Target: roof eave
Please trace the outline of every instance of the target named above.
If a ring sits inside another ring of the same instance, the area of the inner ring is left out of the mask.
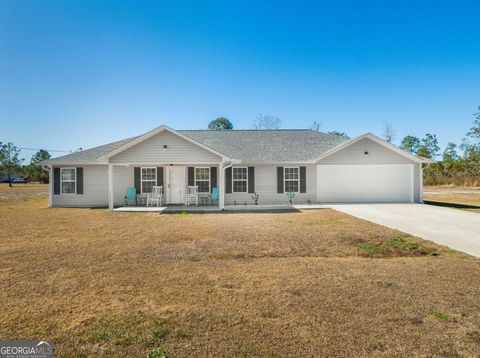
[[[434,160],[429,158],[423,157],[418,157],[421,161],[422,163],[427,164],[434,164],[438,162]]]

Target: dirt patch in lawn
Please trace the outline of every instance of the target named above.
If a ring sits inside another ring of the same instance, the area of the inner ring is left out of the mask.
[[[0,294],[0,339],[50,339],[55,342],[56,356],[145,356],[154,349],[160,354],[163,349],[171,356],[410,356],[478,356],[480,352],[480,300],[480,266],[475,259],[390,229],[369,223],[332,210],[311,210],[295,213],[264,213],[165,215],[149,213],[112,213],[102,209],[48,209],[45,198],[29,193],[0,203],[0,280],[2,287]]]

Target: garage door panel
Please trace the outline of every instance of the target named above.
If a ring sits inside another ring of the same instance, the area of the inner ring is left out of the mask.
[[[319,165],[317,178],[318,198],[318,202],[409,202],[413,201],[413,165]]]

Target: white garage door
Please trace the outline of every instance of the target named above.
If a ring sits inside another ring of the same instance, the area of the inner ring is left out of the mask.
[[[413,202],[413,165],[407,164],[402,165],[319,165],[318,168],[317,186],[318,190],[318,202],[346,202]]]

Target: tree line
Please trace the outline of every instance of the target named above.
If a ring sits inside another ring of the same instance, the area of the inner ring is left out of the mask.
[[[472,126],[463,139],[460,145],[449,141],[441,155],[436,134],[427,133],[424,138],[420,138],[410,135],[405,136],[400,143],[400,148],[418,156],[436,160],[436,163],[427,165],[424,170],[424,183],[427,185],[442,185],[451,184],[467,186],[480,186],[480,105],[477,112],[474,115]]]
[[[10,186],[12,186],[13,175],[21,175],[27,177],[32,181],[44,183],[48,183],[49,177],[48,171],[45,170],[36,164],[51,158],[51,156],[47,150],[41,149],[36,152],[32,157],[30,163],[27,165],[23,165],[24,159],[20,157],[20,149],[11,142],[5,143],[0,142],[0,172],[5,178],[1,178],[8,181]]]

